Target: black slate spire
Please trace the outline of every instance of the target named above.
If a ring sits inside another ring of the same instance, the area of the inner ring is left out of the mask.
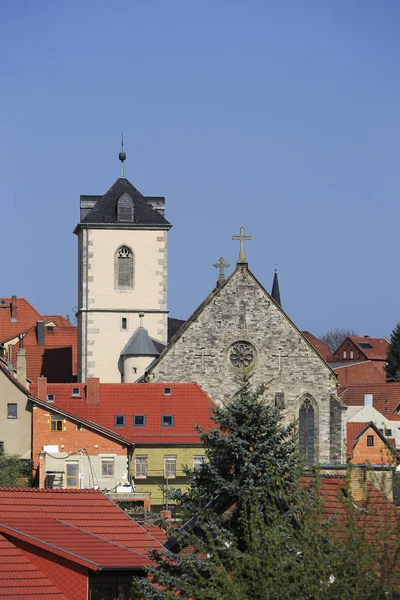
[[[277,270],[278,269],[275,269],[273,281],[273,283],[271,295],[275,302],[281,306],[281,302],[278,277]]]

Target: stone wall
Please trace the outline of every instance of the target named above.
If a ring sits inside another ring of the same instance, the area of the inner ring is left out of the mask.
[[[148,381],[196,381],[210,396],[214,401],[221,403],[230,399],[243,385],[243,379],[249,380],[254,388],[259,384],[266,384],[266,401],[283,404],[286,421],[298,420],[299,410],[304,398],[309,398],[315,408],[315,459],[320,462],[339,461],[343,459],[343,446],[341,409],[331,408],[331,396],[336,397],[336,377],[329,367],[254,277],[245,265],[240,265],[221,288],[214,290],[188,321],[173,342],[151,369]],[[249,365],[241,369],[233,363],[240,364],[241,352]]]

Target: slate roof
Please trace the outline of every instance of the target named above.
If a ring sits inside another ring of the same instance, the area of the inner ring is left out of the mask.
[[[26,553],[22,550],[18,548],[4,536],[0,534],[0,598],[14,600],[67,600],[66,596],[58,590],[56,586],[44,575],[34,563],[30,561]]]
[[[128,193],[132,197],[134,205],[134,225],[157,225],[163,228],[171,228],[170,224],[157,210],[153,209],[146,199],[126,178],[120,177],[111,187],[104,196],[99,199],[95,205],[82,220],[82,223],[104,225],[111,224],[126,227],[131,223],[117,221],[117,204],[118,200],[124,193]],[[79,227],[79,224],[75,230],[75,233]]]
[[[168,343],[170,342],[172,338],[179,330],[184,324],[185,320],[168,317]]]
[[[16,527],[25,520],[34,521],[40,519],[45,515],[47,520],[60,521],[80,529],[87,533],[95,535],[104,540],[115,543],[147,556],[148,548],[160,548],[160,543],[152,534],[153,529],[159,534],[158,528],[149,526],[145,529],[125,514],[121,509],[98,490],[74,490],[27,488],[0,488],[0,523]]]
[[[47,384],[47,392],[55,397],[54,403],[48,404],[49,409],[59,408],[73,415],[100,425],[136,444],[147,444],[162,443],[179,444],[183,443],[201,445],[198,432],[194,429],[196,424],[207,430],[214,425],[210,417],[210,410],[214,405],[212,401],[196,383],[119,383],[112,384],[100,383],[99,402],[92,404],[86,402],[86,385],[77,383],[72,385],[80,389],[81,399],[71,398],[72,384]],[[145,415],[145,427],[133,427],[133,415]],[[174,427],[163,427],[161,421],[162,415],[173,415]],[[125,427],[115,427],[115,415],[125,415]],[[33,397],[37,392],[37,384],[33,383],[30,388]]]
[[[271,295],[275,302],[281,306],[281,301],[279,285],[278,276],[277,272],[275,269],[274,275],[272,288]]]
[[[160,352],[156,347],[152,340],[148,334],[148,330],[142,326],[138,327],[122,351],[120,356],[159,356]]]

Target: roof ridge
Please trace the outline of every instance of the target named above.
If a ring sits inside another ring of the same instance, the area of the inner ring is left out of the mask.
[[[129,548],[118,543],[114,541],[103,537],[102,535],[96,534],[78,526],[68,522],[61,519],[55,519],[56,521],[73,528],[81,532],[106,542],[133,553],[137,555],[142,556],[146,558],[146,555],[141,553],[134,549]],[[137,525],[137,522],[132,519],[130,520]]]

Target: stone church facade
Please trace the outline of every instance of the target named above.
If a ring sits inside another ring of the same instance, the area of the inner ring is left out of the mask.
[[[235,396],[247,380],[255,388],[262,383],[266,385],[265,396],[267,402],[274,403],[283,409],[286,421],[298,420],[300,448],[308,463],[333,463],[342,462],[344,458],[344,414],[345,408],[336,395],[336,375],[249,270],[246,262],[239,262],[236,269],[225,282],[216,287],[182,327],[158,359],[153,362],[146,375],[147,381],[182,382],[196,381],[216,402],[223,403]]]

